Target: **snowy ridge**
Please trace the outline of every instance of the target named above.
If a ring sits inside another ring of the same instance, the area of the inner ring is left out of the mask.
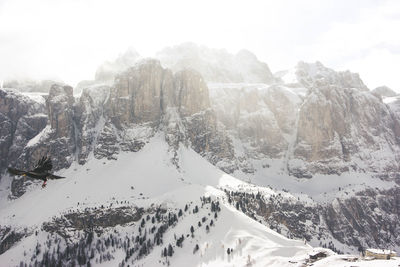
[[[52,132],[50,125],[47,125],[43,130],[28,142],[26,146],[28,147],[33,146],[38,143],[42,141],[40,140],[45,140],[48,136],[48,134]]]
[[[242,213],[229,203],[224,190],[250,193],[259,192],[266,198],[277,195],[273,190],[248,184],[232,177],[213,166],[192,150],[182,145],[178,150],[179,170],[170,160],[172,156],[163,135],[157,133],[143,149],[136,153],[121,153],[116,161],[105,161],[92,158],[83,166],[74,163],[69,169],[58,172],[67,179],[49,182],[47,189],[41,189],[37,184],[21,197],[12,201],[3,201],[0,206],[1,214],[0,225],[13,225],[15,232],[26,232],[25,236],[15,245],[0,256],[0,261],[8,266],[19,265],[20,262],[43,261],[50,261],[48,253],[58,246],[63,251],[69,245],[60,235],[68,234],[70,242],[80,242],[79,231],[72,229],[58,230],[50,235],[42,229],[50,230],[53,224],[69,218],[74,214],[83,214],[88,210],[92,210],[93,214],[100,211],[125,209],[144,210],[144,215],[135,221],[125,224],[102,228],[101,233],[94,236],[92,242],[106,246],[103,254],[96,251],[90,256],[90,247],[82,247],[93,266],[106,266],[123,264],[142,264],[146,266],[162,266],[168,262],[172,266],[214,266],[230,266],[234,265],[269,266],[299,266],[309,260],[309,254],[315,253],[313,248],[301,240],[288,239]],[[163,243],[149,248],[144,257],[126,256],[126,247],[123,243],[124,238],[146,231],[151,241],[154,226],[159,228],[163,223],[151,223],[155,208],[175,213],[180,209],[185,210],[163,235]],[[168,244],[172,244],[173,256],[161,256]],[[213,212],[209,202],[198,201],[204,197],[220,206]],[[285,199],[297,201],[290,193],[279,192]],[[113,236],[114,245],[108,247],[106,239],[108,235]],[[175,242],[181,235],[185,236],[181,244]],[[344,262],[339,258],[333,258],[332,263]],[[335,255],[328,250],[320,249],[330,255]],[[194,226],[193,235],[189,230]],[[188,210],[183,208],[188,205]]]
[[[207,234],[203,227],[195,231],[194,238],[187,238],[182,249],[173,247],[178,256],[170,259],[172,266],[187,266],[188,261],[196,265],[201,263],[210,266],[219,266],[232,263],[245,264],[250,259],[257,266],[287,264],[288,259],[303,257],[313,249],[301,241],[290,240],[274,232],[258,222],[251,220],[226,202],[225,194],[220,188],[228,188],[232,189],[248,185],[220,171],[207,162],[193,151],[185,147],[179,148],[180,170],[170,163],[168,147],[162,137],[157,135],[140,152],[121,154],[117,161],[107,161],[92,159],[84,166],[73,165],[68,169],[58,173],[68,177],[64,180],[50,182],[44,191],[37,186],[17,200],[3,202],[1,208],[1,225],[13,225],[18,229],[27,229],[30,233],[38,230],[42,224],[53,218],[77,209],[82,211],[101,205],[115,205],[115,199],[120,203],[127,202],[134,206],[145,207],[161,205],[168,209],[182,208],[191,201],[200,206],[198,199],[204,196],[221,201],[221,211],[215,222],[215,226],[211,227],[212,234]],[[190,225],[196,225],[200,219],[208,214],[201,209],[199,214],[186,215],[173,230],[166,232],[164,243],[173,241],[174,233],[189,233]],[[11,266],[19,263],[19,260],[24,259],[25,242],[32,242],[32,238],[28,237],[0,256],[0,261]],[[158,266],[162,247],[156,247],[150,255],[143,259],[143,265]],[[201,252],[193,255],[193,249],[197,243]],[[232,248],[234,252],[229,257],[226,253],[226,248]],[[114,253],[114,257],[118,257],[119,253]]]

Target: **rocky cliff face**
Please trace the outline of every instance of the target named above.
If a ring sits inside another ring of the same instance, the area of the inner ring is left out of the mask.
[[[8,89],[1,89],[0,94],[0,173],[10,164],[16,164],[19,156],[25,146],[45,127],[47,121],[47,117],[44,113],[46,112],[44,105],[18,93],[17,91]]]
[[[338,173],[351,169],[355,170],[359,169],[377,172],[395,173],[399,170],[398,159],[400,155],[399,144],[400,124],[388,107],[377,98],[368,92],[352,88],[339,88],[333,85],[329,85],[312,91],[306,99],[301,108],[299,115],[298,132],[294,152],[294,158],[301,159],[307,162],[308,168],[311,172]],[[393,152],[389,154],[377,152],[384,150]],[[385,167],[375,163],[386,161]]]
[[[72,87],[57,84],[53,84],[50,89],[49,94],[46,99],[46,108],[47,118],[43,116],[44,125],[37,134],[29,142],[25,147],[21,147],[15,164],[21,168],[28,169],[32,168],[41,157],[47,155],[51,156],[53,160],[53,166],[55,170],[69,167],[72,162],[75,158],[74,155],[77,150],[77,146],[78,128],[77,129],[74,107],[74,98],[72,94]],[[11,189],[12,197],[18,197],[25,193],[26,185],[32,184],[30,179],[19,179],[17,178],[12,180]],[[7,163],[12,165],[12,162]]]
[[[156,129],[160,127],[165,131],[167,140],[173,148],[177,149],[181,141],[187,145],[192,145],[195,150],[205,155],[222,160],[228,155],[227,159],[232,159],[232,150],[229,145],[229,141],[223,134],[223,129],[218,124],[214,112],[210,110],[210,104],[207,86],[200,74],[192,70],[184,70],[173,74],[170,70],[162,68],[158,60],[147,60],[138,64],[117,77],[115,85],[111,90],[110,99],[110,116],[116,126],[131,124],[147,124]],[[216,152],[211,156],[210,151]]]
[[[115,84],[111,92],[112,108],[112,115],[119,118],[119,123],[137,123],[152,122],[160,120],[162,112],[162,104],[163,100],[161,97],[163,93],[173,86],[173,81],[171,72],[162,68],[158,61],[154,60],[148,60],[137,65],[117,77]]]
[[[269,86],[245,84],[237,85],[212,85],[210,95],[206,83],[198,72],[186,69],[175,73],[162,67],[159,61],[150,59],[141,62],[117,75],[113,85],[93,85],[85,88],[79,100],[74,99],[71,86],[53,85],[46,101],[46,111],[48,118],[48,125],[31,145],[20,155],[27,158],[26,165],[30,164],[43,154],[54,151],[63,155],[63,159],[55,163],[56,168],[66,168],[74,160],[84,163],[91,152],[97,157],[115,158],[120,151],[136,151],[144,145],[148,137],[153,135],[158,129],[164,129],[172,146],[176,148],[180,142],[193,145],[196,151],[205,155],[215,164],[227,171],[241,170],[247,173],[256,171],[253,161],[263,159],[280,159],[281,170],[297,177],[312,177],[314,173],[335,174],[351,171],[369,171],[391,178],[399,170],[400,140],[400,125],[397,114],[379,98],[369,92],[358,75],[348,72],[335,72],[318,62],[314,64],[299,63],[294,70],[280,73],[279,78],[282,83]],[[4,127],[5,136],[12,139],[10,127]],[[11,140],[2,149],[8,153]],[[4,106],[4,113],[13,108],[8,104]],[[252,57],[244,52],[243,57]],[[8,162],[3,162],[4,169]]]
[[[279,158],[284,157],[289,144],[288,136],[294,132],[295,117],[294,116],[301,101],[301,97],[278,85],[263,87],[248,85],[244,85],[234,88],[226,88],[220,87],[212,88],[212,96],[213,106],[220,120],[229,130],[233,137],[239,139],[241,143],[247,144],[246,149],[250,158],[257,158],[267,156],[271,158]]]
[[[111,116],[120,118],[119,123],[134,123],[159,122],[168,108],[176,107],[182,116],[189,116],[206,109],[210,107],[207,86],[200,75],[196,71],[186,70],[179,72],[174,75],[170,70],[162,68],[158,60],[147,60],[140,63],[118,76],[114,86],[111,91]]]
[[[301,178],[312,177],[314,173],[339,174],[350,171],[369,171],[393,177],[400,168],[399,161],[400,156],[399,121],[393,110],[367,89],[358,75],[348,72],[337,72],[325,67],[320,63],[308,64],[302,62],[293,70],[278,74],[283,83],[271,86],[249,85],[240,85],[231,87],[215,86],[212,90],[213,107],[217,112],[221,122],[229,129],[233,137],[239,139],[241,144],[245,144],[244,156],[251,166],[251,161],[263,158],[279,159],[282,164],[281,169],[294,176]]]
[[[91,153],[97,158],[117,159],[119,153],[125,151],[139,151],[153,134],[160,130],[164,131],[172,149],[178,149],[180,143],[193,147],[196,151],[209,158],[215,164],[222,160],[233,160],[233,154],[229,139],[223,133],[224,129],[217,121],[214,112],[210,109],[210,105],[207,86],[200,74],[191,70],[184,70],[173,74],[170,70],[162,68],[158,60],[145,60],[119,74],[112,86],[104,85],[93,85],[84,89],[80,98],[75,100],[72,87],[55,84],[51,87],[49,94],[46,100],[46,108],[41,104],[41,111],[47,114],[47,121],[45,116],[40,116],[44,121],[36,132],[32,133],[35,137],[26,147],[23,143],[19,148],[19,153],[15,158],[19,165],[26,168],[32,167],[38,159],[44,155],[50,155],[53,159],[54,170],[69,167],[74,160],[83,165]],[[21,179],[14,179],[12,185],[12,196],[17,197],[25,193],[25,184]],[[13,141],[12,126],[3,133],[9,140],[4,143],[4,153],[8,153],[10,145]],[[13,114],[13,106],[7,103],[4,107],[4,113],[10,113],[9,117],[24,116],[28,111],[19,111]],[[4,160],[2,170],[12,161]],[[15,108],[23,107],[15,103]],[[46,120],[48,125],[44,128]]]
[[[332,70],[325,68],[319,63],[307,66],[303,63],[298,66],[297,80],[310,91],[299,109],[296,141],[294,147],[293,158],[304,160],[307,171],[325,173],[341,173],[350,169],[386,173],[393,176],[399,169],[398,160],[400,155],[399,122],[391,110],[383,102],[368,91],[358,75],[347,72],[332,73]],[[304,82],[304,77],[314,77]],[[385,161],[385,166],[376,163]],[[392,151],[386,154],[382,151]]]
[[[305,239],[314,246],[324,246],[334,250],[343,252],[343,248],[347,246],[355,250],[373,247],[400,247],[400,226],[398,222],[400,216],[398,187],[387,190],[376,190],[370,189],[359,192],[354,196],[345,199],[337,198],[327,203],[321,204],[311,203],[305,203],[295,198],[291,198],[281,194],[266,197],[258,192],[249,193],[238,191],[227,191],[228,196],[233,205],[255,219],[263,221],[273,229],[291,238]]]
[[[73,136],[74,126],[74,111],[73,104],[74,106],[73,88],[70,86],[62,86],[55,83],[50,89],[48,98],[46,99],[46,103],[49,120],[50,127],[55,133],[55,137],[68,137]]]
[[[46,102],[49,126],[42,130],[40,142],[27,147],[21,155],[26,165],[30,165],[45,153],[57,153],[64,156],[55,165],[57,169],[68,167],[74,159],[84,164],[91,151],[98,158],[116,159],[120,151],[137,151],[143,147],[147,139],[159,129],[163,129],[171,146],[177,149],[181,142],[193,146],[198,153],[204,155],[216,165],[229,172],[240,170],[246,173],[256,173],[255,161],[267,159],[278,160],[282,171],[299,178],[309,178],[316,174],[340,174],[344,172],[372,172],[381,177],[394,178],[399,169],[400,147],[400,124],[396,113],[379,98],[369,92],[358,75],[347,72],[336,72],[318,63],[313,64],[299,63],[295,70],[281,73],[279,79],[290,83],[270,85],[212,85],[210,95],[206,83],[198,72],[191,70],[183,70],[176,73],[162,67],[159,61],[150,59],[141,62],[117,75],[114,85],[97,85],[86,87],[78,101],[73,98],[71,86],[53,85]]]

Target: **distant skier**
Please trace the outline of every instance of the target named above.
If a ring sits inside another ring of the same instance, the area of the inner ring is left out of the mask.
[[[54,175],[48,172],[53,168],[52,164],[51,159],[46,157],[47,156],[43,156],[38,162],[34,169],[30,171],[24,171],[9,167],[8,170],[9,173],[14,175],[27,176],[34,179],[38,179],[43,181],[42,188],[44,188],[48,179],[57,179],[66,178],[60,176]]]

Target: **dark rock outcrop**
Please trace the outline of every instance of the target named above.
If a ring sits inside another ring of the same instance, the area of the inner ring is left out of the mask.
[[[74,106],[73,88],[70,86],[62,86],[55,83],[50,89],[48,98],[46,100],[46,104],[49,118],[49,122],[52,130],[54,131],[55,137],[68,137],[73,135],[74,127],[74,111],[73,104]]]
[[[341,247],[335,248],[332,242],[339,242],[350,247],[357,248],[379,247],[394,248],[400,246],[400,226],[399,222],[400,216],[399,206],[400,202],[400,187],[387,190],[381,190],[369,189],[359,192],[354,196],[343,199],[337,198],[330,202],[322,204],[309,205],[303,202],[285,197],[279,194],[266,197],[256,191],[251,194],[243,192],[227,192],[231,203],[251,217],[260,216],[269,227],[291,238],[306,239],[316,246],[329,246],[332,250],[342,249]]]
[[[17,166],[26,169],[32,168],[40,158],[46,155],[52,158],[54,171],[64,168],[69,167],[74,159],[74,155],[77,149],[76,144],[78,133],[76,123],[74,108],[74,98],[72,94],[73,87],[55,84],[51,88],[48,96],[46,100],[46,112],[48,116],[48,125],[39,132],[31,140],[29,144],[19,151]],[[12,180],[11,189],[12,197],[18,197],[25,193],[25,183],[31,184],[31,179],[20,179],[16,178]],[[45,121],[43,117],[42,121]]]
[[[4,172],[5,168],[12,164],[12,165],[16,164],[19,156],[23,149],[33,137],[35,137],[45,127],[47,120],[45,113],[45,107],[44,105],[18,93],[17,91],[6,89],[0,89],[0,171],[0,175]]]

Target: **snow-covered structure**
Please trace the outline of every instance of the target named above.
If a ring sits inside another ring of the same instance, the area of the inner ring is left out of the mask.
[[[365,254],[366,257],[371,257],[377,259],[389,259],[395,257],[396,257],[396,252],[391,250],[379,249],[374,249],[368,248],[370,249],[366,249]]]

